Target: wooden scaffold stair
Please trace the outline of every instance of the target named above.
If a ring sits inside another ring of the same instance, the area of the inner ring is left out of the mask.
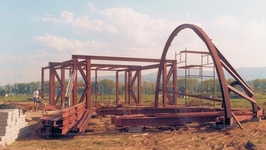
[[[76,75],[76,70],[74,70],[70,76],[66,90],[65,97],[65,101],[64,106],[65,108],[71,106],[70,102],[72,98],[72,93],[74,82]]]

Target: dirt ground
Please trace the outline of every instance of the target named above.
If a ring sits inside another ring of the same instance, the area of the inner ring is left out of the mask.
[[[35,134],[36,125],[41,115],[41,112],[27,112],[26,115],[29,121],[29,134],[25,137],[16,141],[13,144],[6,147],[0,147],[0,150],[50,150],[54,149],[59,150],[74,150],[78,149],[83,150],[83,149],[92,150],[136,150],[134,149],[144,150],[148,149],[155,150],[170,150],[175,149],[184,150],[188,149],[209,150],[236,150],[234,149],[243,150],[266,150],[266,120],[262,120],[261,122],[250,122],[242,123],[244,128],[242,131],[238,126],[230,128],[221,128],[223,129],[216,128],[209,124],[189,124],[175,129],[168,127],[146,127],[142,132],[134,133],[125,132],[125,130],[116,128],[110,123],[110,116],[92,118],[85,134],[69,134],[65,136],[44,137],[40,137]]]

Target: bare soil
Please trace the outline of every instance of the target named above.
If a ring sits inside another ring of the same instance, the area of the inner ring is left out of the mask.
[[[110,122],[110,116],[92,118],[85,134],[78,134],[70,133],[65,136],[49,136],[40,137],[35,134],[36,125],[42,113],[40,112],[27,112],[26,115],[29,121],[29,133],[26,137],[19,139],[11,145],[4,147],[0,147],[0,150],[49,150],[53,149],[58,150],[74,150],[78,149],[97,150],[132,150],[138,149],[143,150],[147,149],[158,150],[168,150],[177,149],[184,150],[188,149],[207,150],[236,150],[234,149],[243,150],[261,150],[266,149],[266,119],[259,122],[250,122],[242,123],[243,130],[237,126],[230,128],[218,128],[214,127],[210,124],[188,124],[188,125],[175,128],[171,127],[145,127],[143,131],[139,133],[131,133],[127,132],[123,129],[115,128]]]

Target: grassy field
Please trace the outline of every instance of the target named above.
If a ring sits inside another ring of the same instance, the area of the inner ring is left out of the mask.
[[[187,97],[189,98],[177,98],[177,105],[183,105],[187,104],[188,107],[190,103],[191,104],[195,106],[204,107],[206,107],[221,108],[222,103],[218,102],[214,102],[209,100],[198,99]],[[251,109],[251,104],[248,100],[241,98],[231,98],[231,107],[234,108],[246,108]],[[98,98],[97,103],[101,103],[103,104],[105,103],[110,104],[114,104],[115,102],[115,95],[105,95],[103,96],[98,96]],[[262,108],[266,108],[266,95],[258,93],[256,93],[255,96],[255,100],[256,100],[258,105]],[[154,101],[154,95],[142,95],[142,103],[146,105],[153,105]],[[96,103],[95,102],[95,98],[93,96],[92,98],[92,104]],[[123,99],[125,97],[122,95],[118,96]],[[162,98],[159,98],[159,101],[162,102]]]
[[[177,100],[177,104],[179,105],[183,105],[193,103],[191,104],[204,107],[208,106],[209,107],[217,107],[215,108],[221,107],[221,103],[208,100],[204,100],[192,98],[187,97],[189,98],[178,98]],[[20,95],[18,96],[6,96],[8,97],[1,96],[0,99],[1,102],[9,101],[12,102],[31,102],[32,96],[30,95]],[[232,98],[231,100],[231,104],[232,108],[251,108],[250,102],[242,98]],[[99,95],[98,94],[97,103],[106,104],[115,104],[115,95]],[[266,103],[266,95],[258,93],[256,93],[255,96],[255,98],[257,102],[257,104],[263,108]],[[154,95],[142,95],[142,102],[143,104],[152,105],[154,102]],[[93,94],[91,98],[92,106],[95,106],[95,98]],[[118,96],[122,99],[120,100],[123,104],[123,101],[124,95],[120,95]],[[48,103],[48,98],[45,98],[45,102]],[[162,101],[160,97],[158,101]]]
[[[31,96],[26,96],[28,95],[22,96],[17,96],[13,95],[15,96],[5,96],[7,97],[3,96],[0,96],[0,100],[3,101],[9,101],[16,102],[20,102],[31,101],[27,99],[31,98]]]

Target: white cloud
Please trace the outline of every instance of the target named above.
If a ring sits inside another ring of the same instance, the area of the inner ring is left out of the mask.
[[[52,48],[60,52],[65,51],[72,53],[77,53],[89,55],[107,55],[120,56],[143,57],[151,57],[160,58],[164,45],[171,32],[179,25],[184,23],[182,20],[178,21],[170,21],[166,19],[153,19],[148,15],[137,12],[130,8],[111,8],[99,10],[92,4],[88,4],[90,16],[86,15],[75,16],[74,12],[64,11],[60,14],[61,18],[55,18],[49,15],[44,20],[52,22],[56,24],[69,25],[72,27],[70,32],[74,32],[78,36],[88,38],[88,40],[82,41],[60,37],[53,35],[40,36],[36,38],[36,40],[46,44],[49,48]],[[239,61],[235,61],[235,57],[241,57],[240,53],[247,53],[251,49],[250,45],[264,45],[261,39],[265,39],[265,24],[261,23],[251,22],[247,24],[240,23],[237,17],[233,16],[220,16],[213,19],[213,22],[209,24],[193,23],[203,28],[203,29],[230,62],[234,60],[233,66],[242,67],[243,63]],[[182,31],[174,41],[178,40],[171,45],[172,52],[182,50],[185,48],[197,50],[202,50],[206,47],[200,39],[193,33]],[[247,66],[250,66],[256,63],[247,62]],[[254,40],[254,44],[250,42]]]
[[[70,58],[72,54],[91,55],[106,55],[110,54],[114,56],[116,49],[121,49],[121,47],[120,47],[115,44],[114,44],[107,42],[100,42],[92,40],[82,41],[70,39],[65,39],[67,38],[60,37],[53,35],[47,35],[43,36],[39,36],[35,38],[35,40],[47,46],[49,51],[53,56],[49,58],[54,58],[58,60],[63,60],[67,58]],[[59,56],[53,57],[55,53],[60,55]]]
[[[238,25],[238,19],[236,17],[232,16],[220,16],[216,18],[215,17],[213,25],[217,27],[224,28],[230,28],[237,27]]]
[[[66,23],[72,23],[73,22],[74,14],[73,12],[65,11],[60,14],[60,15]]]
[[[79,16],[75,17],[75,12],[63,11],[60,15],[61,18],[58,19],[53,17],[49,15],[47,15],[41,19],[46,22],[51,22],[55,24],[68,24],[71,26],[75,33],[84,35],[84,31],[87,33],[92,31],[97,32],[103,32],[112,33],[110,34],[116,33],[116,29],[109,24],[99,19],[88,19],[90,18],[86,15]]]
[[[262,22],[260,23],[253,20],[247,23],[245,28],[244,29],[241,33],[243,37],[249,40],[254,41],[260,41],[265,39],[266,37],[266,23],[264,22]]]
[[[0,84],[3,85],[17,83],[22,83],[36,81],[40,81],[40,73],[42,65],[47,64],[49,63],[43,60],[44,56],[42,53],[37,52],[31,55],[0,55],[0,63],[6,65],[1,65],[0,67],[1,71],[0,78],[3,79]]]
[[[213,14],[202,17],[201,11],[195,11],[189,8],[181,13],[175,13],[181,10],[169,9],[169,13],[162,13],[164,19],[154,19],[152,14],[145,14],[137,11],[133,8],[127,8],[123,7],[115,8],[97,8],[91,3],[87,3],[87,9],[77,12],[66,10],[60,10],[62,13],[54,14],[49,10],[41,10],[45,15],[41,18],[34,20],[46,23],[44,26],[38,26],[39,31],[35,33],[34,29],[26,36],[30,36],[42,33],[34,38],[35,42],[43,44],[38,47],[34,47],[36,43],[29,45],[25,41],[26,48],[31,48],[32,56],[14,56],[0,55],[1,63],[0,69],[5,71],[0,78],[5,79],[13,74],[25,78],[34,79],[35,76],[39,77],[40,67],[45,66],[50,62],[55,61],[64,61],[70,59],[72,54],[97,55],[105,55],[121,57],[139,57],[160,58],[164,45],[172,31],[178,26],[184,23],[192,23],[197,25],[204,30],[233,66],[239,67],[248,66],[265,66],[266,62],[264,58],[266,54],[266,47],[264,39],[266,38],[266,22],[257,20],[248,20],[247,16],[230,16],[230,12],[226,15],[217,17],[218,11]],[[194,32],[186,31],[181,31],[175,38],[170,48],[172,52],[182,50],[186,48],[194,50],[201,50],[206,47],[200,39]],[[21,71],[11,71],[18,68],[24,68],[25,72]],[[84,11],[84,15],[79,13]],[[256,16],[251,19],[257,19]],[[141,10],[142,6],[137,9]],[[152,12],[148,10],[144,12]]]
[[[110,52],[111,54],[115,54],[119,55],[119,51],[124,57],[124,53],[127,56],[132,56],[153,57],[153,55],[156,57],[160,56],[165,43],[167,39],[170,34],[176,27],[182,23],[182,21],[171,22],[165,19],[161,19],[157,20],[151,18],[147,15],[136,12],[130,8],[112,8],[100,10],[96,9],[92,4],[89,4],[90,11],[90,15],[100,16],[96,19],[94,19],[86,15],[77,16],[72,12],[65,11],[60,14],[61,18],[58,19],[50,16],[43,19],[43,20],[52,22],[56,24],[66,24],[71,26],[71,32],[73,31],[77,36],[84,37],[88,37],[89,39],[93,39],[93,41],[102,41],[98,44],[102,44],[97,49],[99,55],[105,55]],[[69,49],[76,50],[88,49],[89,45],[87,40],[86,42],[82,41],[71,40],[50,35],[42,36],[36,38],[37,40],[47,44],[51,48],[56,49],[59,51],[67,50],[72,51]],[[108,52],[105,50],[108,49]]]
[[[111,25],[107,23],[106,23],[102,20],[99,19],[89,20],[88,16],[84,15],[76,18],[75,21],[71,22],[73,23],[71,24],[75,32],[82,35],[85,35],[83,34],[85,30],[85,34],[86,33],[93,31],[94,32],[99,32],[101,33],[106,32],[110,34],[115,34],[117,31],[117,29]]]
[[[55,24],[61,24],[59,23],[65,24],[72,23],[74,18],[74,13],[72,12],[66,11],[62,11],[60,15],[61,19],[52,18],[54,17],[50,14],[46,14],[45,17],[44,17],[41,19],[45,22],[51,22]]]
[[[245,27],[241,32],[242,40],[244,40],[239,42],[241,42],[239,45],[240,48],[243,49],[243,53],[245,54],[247,60],[251,60],[246,62],[250,63],[249,64],[249,66],[265,66],[266,62],[265,55],[266,57],[266,50],[265,52],[266,46],[265,40],[266,38],[266,22],[258,22],[253,20],[244,25],[246,26]]]
[[[234,17],[230,19],[231,18],[224,17],[228,19],[220,19],[223,20],[228,20],[223,23],[218,24],[219,21],[215,20],[216,22],[211,25],[215,25],[212,30],[214,34],[214,43],[220,50],[228,60],[234,67],[250,67],[255,66],[260,67],[265,66],[266,62],[264,58],[266,54],[264,50],[266,47],[265,41],[266,35],[266,22],[258,22],[254,20],[249,20],[246,22],[238,22]],[[230,22],[234,22],[231,25]],[[220,18],[225,18],[223,17],[217,17]]]
[[[183,21],[177,22],[171,22],[167,20],[163,19],[159,20],[155,20],[151,18],[147,15],[136,12],[130,8],[112,8],[100,10],[96,9],[91,3],[89,6],[91,12],[90,15],[95,16],[93,15],[99,16],[98,19],[93,19],[87,15],[75,16],[73,12],[64,11],[60,14],[61,18],[58,19],[50,16],[42,18],[44,21],[53,22],[53,23],[70,24],[75,33],[82,34],[80,35],[84,36],[84,32],[87,33],[89,32],[95,34],[97,33],[110,34],[112,35],[117,34],[124,37],[132,37],[132,39],[136,39],[144,37],[148,38],[164,31],[170,28],[174,29],[178,25]]]
[[[48,35],[50,34],[44,36],[40,36],[36,37],[36,40],[47,45],[48,47],[53,49],[57,51],[64,52],[62,51],[67,52],[79,51],[84,48],[84,44],[77,40],[69,40],[65,38],[59,37],[52,35]]]

